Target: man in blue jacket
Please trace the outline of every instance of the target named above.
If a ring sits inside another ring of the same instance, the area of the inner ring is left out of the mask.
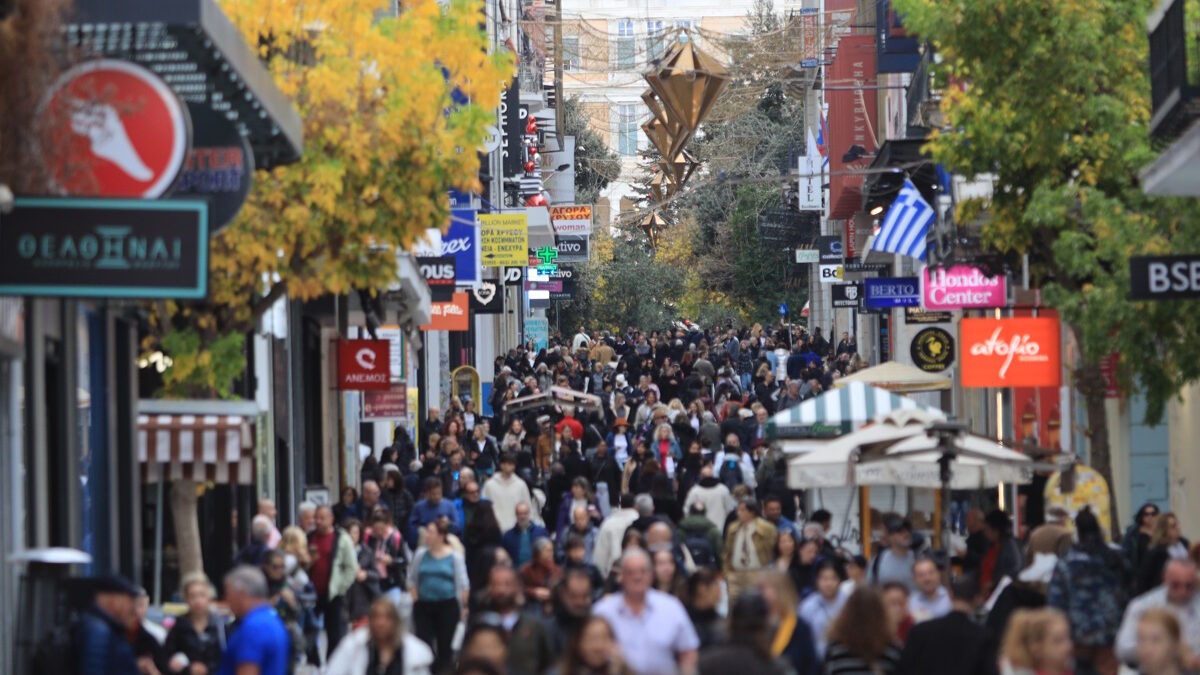
[[[514,569],[519,569],[533,558],[533,543],[540,538],[549,538],[549,533],[545,528],[532,522],[530,505],[522,501],[516,507],[517,525],[502,535],[502,545],[508,553],[513,562]]]
[[[426,497],[415,505],[409,524],[406,540],[409,546],[414,550],[418,548],[420,530],[436,520],[442,516],[446,516],[451,522],[451,532],[458,536],[462,536],[462,525],[458,518],[458,512],[453,503],[442,498],[443,490],[443,484],[439,478],[431,476],[425,479],[423,486],[423,493]]]
[[[136,623],[135,600],[139,594],[139,589],[128,581],[118,576],[96,578],[93,583],[94,597],[92,606],[82,614],[76,634],[78,640],[77,657],[78,672],[99,675],[138,675],[138,667],[133,648],[126,639],[127,627]]]

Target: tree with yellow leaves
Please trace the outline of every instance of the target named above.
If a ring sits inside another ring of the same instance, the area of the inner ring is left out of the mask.
[[[250,198],[235,221],[212,241],[209,298],[201,304],[168,303],[157,306],[147,347],[161,347],[175,363],[164,375],[166,395],[228,396],[231,380],[242,371],[241,338],[276,300],[285,297],[299,300],[386,288],[396,271],[395,249],[409,247],[426,228],[445,228],[449,219],[447,189],[478,190],[478,153],[505,82],[510,81],[515,67],[510,53],[488,53],[488,39],[480,24],[484,9],[482,0],[406,0],[393,17],[387,0],[221,0],[222,6],[250,44],[256,45],[280,89],[293,100],[303,119],[305,146],[300,162],[257,173]]]
[[[478,190],[478,152],[504,83],[510,81],[515,66],[509,53],[489,54],[485,32],[480,28],[483,0],[406,0],[397,16],[389,16],[387,0],[222,0],[222,5],[250,44],[257,45],[277,84],[294,102],[303,120],[305,147],[300,162],[257,173],[251,196],[238,217],[211,242],[210,295],[204,304],[160,303],[154,306],[146,347],[163,349],[174,363],[163,375],[165,396],[230,396],[233,380],[244,370],[244,336],[273,303],[284,297],[300,300],[386,288],[395,275],[397,248],[408,248],[425,229],[448,225],[448,189]],[[203,569],[196,514],[197,486],[193,481],[175,481],[170,497],[182,575]]]

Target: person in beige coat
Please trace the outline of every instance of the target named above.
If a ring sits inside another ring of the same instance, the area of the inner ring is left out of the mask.
[[[737,519],[730,527],[726,535],[723,553],[723,567],[728,584],[730,601],[736,599],[744,589],[751,587],[755,573],[773,564],[777,535],[776,527],[763,518],[757,501],[752,496],[741,499],[736,507]]]

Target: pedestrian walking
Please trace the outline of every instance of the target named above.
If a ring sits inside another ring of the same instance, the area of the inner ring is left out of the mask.
[[[316,613],[322,617],[327,641],[327,654],[332,652],[346,632],[348,623],[346,595],[357,579],[359,570],[356,547],[349,535],[342,529],[334,526],[332,510],[327,506],[321,505],[316,512],[316,528],[309,538],[310,554],[312,561],[310,576],[317,593]]]
[[[982,599],[977,580],[973,575],[957,576],[949,583],[950,610],[946,615],[917,624],[908,632],[901,655],[899,673],[903,675],[996,675],[998,671],[995,647],[987,630],[974,621],[973,617]]]
[[[734,599],[745,588],[751,585],[753,575],[760,570],[773,564],[777,535],[775,527],[761,517],[757,500],[748,496],[737,505],[737,519],[726,534],[723,548],[724,558],[724,569],[728,583],[730,599]]]
[[[227,574],[224,581],[225,601],[238,621],[220,661],[217,675],[286,675],[290,670],[291,650],[287,631],[282,621],[269,604],[267,580],[260,569],[242,565]],[[332,512],[325,508],[326,517],[332,522]],[[322,515],[318,512],[318,522]]]
[[[325,675],[430,675],[433,662],[433,653],[425,643],[407,631],[397,606],[387,598],[378,598],[371,606],[368,615],[367,625],[354,631],[344,639],[330,659],[325,670]]]
[[[427,526],[424,547],[415,554],[410,570],[409,586],[414,600],[413,619],[416,635],[434,650],[434,671],[440,673],[452,662],[452,640],[457,624],[466,618],[470,587],[464,558],[453,551],[448,540],[449,526],[443,519]]]
[[[227,628],[223,619],[211,610],[213,591],[208,579],[201,573],[194,573],[183,578],[180,591],[187,606],[187,612],[177,618],[167,636],[163,651],[164,657],[158,668],[162,674],[203,675],[216,672],[227,643]]]
[[[864,586],[856,589],[848,598],[830,626],[827,634],[828,644],[825,654],[824,675],[892,675],[898,672],[901,652],[894,638],[895,629],[888,617],[880,592],[872,587]]]
[[[1051,608],[1032,610],[1018,610],[1013,615],[1004,641],[1002,665],[1005,675],[1069,675],[1074,672],[1072,663],[1073,653],[1069,622],[1061,611]]]

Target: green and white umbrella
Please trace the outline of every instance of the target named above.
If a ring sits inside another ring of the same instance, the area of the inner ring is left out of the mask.
[[[939,419],[945,419],[945,413],[936,408],[923,405],[910,398],[860,382],[852,382],[774,415],[767,423],[767,438],[778,440],[812,438],[829,438],[852,432],[896,410],[922,410]]]

